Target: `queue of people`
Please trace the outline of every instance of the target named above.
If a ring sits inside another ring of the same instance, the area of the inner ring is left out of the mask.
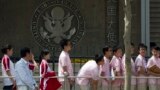
[[[59,56],[58,63],[58,73],[56,76],[56,72],[52,70],[51,69],[48,63],[48,59],[49,61],[51,56],[49,50],[45,49],[41,51],[40,58],[39,58],[41,62],[39,66],[34,59],[34,56],[32,52],[29,48],[25,47],[21,49],[20,53],[21,59],[14,64],[10,58],[12,55],[14,50],[12,46],[11,45],[7,45],[2,48],[1,51],[3,55],[1,62],[2,66],[2,76],[4,76],[3,80],[3,84],[4,84],[3,90],[64,90],[63,86],[65,86],[65,90],[71,90],[76,82],[79,86],[81,90],[100,90],[99,87],[101,87],[101,90],[123,90],[124,88],[124,82],[125,84],[124,78],[115,78],[118,77],[124,77],[126,72],[125,65],[126,54],[122,52],[122,48],[121,47],[117,47],[113,48],[107,46],[102,49],[103,55],[99,54],[95,55],[95,58],[92,60],[90,60],[83,65],[79,71],[76,79],[69,76],[74,76],[72,62],[71,64],[71,59],[69,53],[70,52],[72,48],[72,44],[70,40],[64,39],[60,42],[60,43],[62,50]],[[152,47],[151,49],[152,57],[147,60],[146,61],[146,56],[147,46],[143,44],[139,44],[138,48],[139,54],[136,58],[135,61],[132,57],[131,60],[131,73],[133,78],[131,80],[131,90],[159,90],[160,86],[160,79],[152,78],[146,79],[148,78],[134,78],[137,77],[160,77],[160,48],[156,46]],[[40,73],[40,81],[38,84],[36,81],[34,77],[33,78],[33,73],[34,69],[38,69],[38,66],[40,70],[39,75]],[[132,42],[130,51],[132,55],[134,52],[134,45]],[[51,77],[57,76],[58,74],[58,77],[62,77],[67,76],[68,78],[67,80],[63,78],[53,78]],[[98,85],[101,84],[101,86]]]

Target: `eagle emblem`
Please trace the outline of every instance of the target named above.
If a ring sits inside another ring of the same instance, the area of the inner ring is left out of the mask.
[[[71,28],[72,22],[72,18],[73,20],[74,15],[70,15],[70,13],[66,13],[68,14],[66,16],[65,13],[63,9],[64,8],[58,7],[54,7],[51,11],[50,16],[48,12],[44,13],[46,14],[42,16],[44,21],[44,28],[43,26],[41,27],[40,28],[40,33],[43,38],[48,40],[49,43],[51,38],[52,39],[53,39],[56,44],[57,42],[57,44],[64,38],[70,39],[72,36],[73,35],[77,32],[76,31],[75,27]],[[66,32],[69,32],[67,35]]]

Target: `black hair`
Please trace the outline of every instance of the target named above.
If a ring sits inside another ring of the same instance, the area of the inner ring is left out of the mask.
[[[153,49],[159,51],[159,47],[155,46],[150,49],[153,50]]]
[[[150,47],[152,50],[152,47],[156,47],[158,45],[154,42],[150,42]]]
[[[27,53],[31,53],[31,50],[27,47],[25,47],[21,49],[20,53],[21,57],[26,57]]]
[[[63,48],[69,44],[67,43],[71,41],[67,39],[62,39],[64,40],[61,40],[60,44],[62,49],[65,49]]]
[[[118,46],[113,48],[113,53],[117,52],[119,49],[123,49],[122,48]]]
[[[8,44],[4,46],[3,47],[1,50],[1,51],[3,54],[7,54],[7,50],[11,50],[13,48],[12,45]]]
[[[96,54],[95,56],[95,60],[97,64],[101,61],[103,60],[103,55],[100,55]]]
[[[158,48],[158,51],[160,51],[160,47],[156,47]]]
[[[50,53],[49,50],[45,49],[43,50],[42,50],[40,55],[39,58],[40,62],[44,57],[44,56],[48,55]]]
[[[131,46],[135,47],[133,46],[135,46],[134,43],[131,42]]]
[[[112,47],[106,46],[102,49],[104,55],[106,51],[110,51],[108,50]]]
[[[145,48],[147,51],[147,46],[145,44],[141,43],[140,43],[138,47],[138,50],[140,50],[140,48]]]

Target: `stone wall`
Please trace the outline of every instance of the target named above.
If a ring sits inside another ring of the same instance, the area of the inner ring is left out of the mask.
[[[37,40],[33,35],[31,28],[33,20],[32,18],[34,15],[37,8],[44,3],[44,0],[0,0],[0,47],[6,43],[10,43],[14,46],[15,52],[14,56],[19,56],[19,49],[25,46],[30,47],[34,53],[35,53],[37,57],[42,48],[44,48]],[[116,0],[70,0],[68,1],[73,3],[76,8],[78,8],[80,12],[82,17],[84,18],[85,26],[84,34],[76,43],[72,51],[71,56],[93,56],[97,53],[101,53],[101,49],[107,44],[107,39],[106,35],[108,35],[107,29],[108,27],[107,21],[112,17],[107,16],[108,11],[107,3],[110,1],[118,1]],[[140,31],[140,7],[139,0],[134,0],[134,5],[135,9],[133,13],[134,13],[134,22],[137,23],[133,25],[132,40],[136,44],[140,42]],[[117,18],[113,18],[118,20],[117,21],[117,28],[114,29],[115,34],[117,38],[116,39],[116,44],[117,46],[119,42],[121,46],[122,44],[123,28],[123,15],[121,5],[119,2],[117,2],[119,6],[117,6]],[[59,48],[58,51],[52,50],[50,51],[53,53],[57,56],[59,55]],[[72,23],[73,27],[76,23]],[[79,34],[77,34],[71,38],[75,37]],[[65,0],[58,0],[61,1],[67,1]],[[39,37],[40,40],[43,37]],[[71,15],[74,13],[72,11]],[[80,29],[77,29],[77,33],[78,31]],[[45,22],[41,22],[39,23],[43,23]],[[41,41],[45,41],[47,40],[43,40]],[[137,35],[137,37],[134,36]],[[52,41],[51,44],[53,44]],[[54,47],[57,48],[57,46]]]

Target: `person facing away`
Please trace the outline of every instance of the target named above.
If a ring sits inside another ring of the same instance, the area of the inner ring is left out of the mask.
[[[100,66],[104,64],[104,62],[103,55],[96,55],[95,58],[95,60],[91,60],[84,64],[81,68],[77,76],[78,78],[76,79],[77,83],[80,87],[81,90],[98,90],[98,82],[100,74]]]
[[[135,66],[134,60],[131,58],[131,78],[132,76],[131,83],[131,90],[136,90],[136,81],[135,77],[137,76]],[[123,70],[125,72],[123,72],[125,76],[126,69],[125,71],[125,64],[126,66],[125,62],[126,58],[126,55],[124,53],[122,60],[123,66]],[[131,43],[131,47],[130,52],[131,50],[131,55],[135,54],[134,53],[134,45],[135,44]]]
[[[123,70],[122,55],[122,49],[120,47],[116,47],[113,49],[114,57],[113,55],[112,59],[110,63],[112,71],[113,69],[113,73],[114,75],[113,76],[119,77],[123,76]],[[112,82],[112,90],[123,90],[123,79],[121,78],[115,78]]]
[[[3,83],[4,85],[3,90],[14,90],[12,89],[16,88],[16,82],[14,77],[15,75],[15,70],[14,65],[10,58],[10,55],[11,57],[13,53],[13,49],[12,45],[8,45],[10,44],[6,45],[1,49],[1,51],[3,55],[1,65],[2,63],[1,67],[2,65],[2,76],[6,77],[4,78],[3,79]]]
[[[48,61],[49,59],[50,61],[50,52],[46,49],[44,50],[42,50],[40,56],[40,62],[41,60],[40,69],[40,78],[41,76],[40,83],[40,90],[58,90],[56,89],[60,88],[61,84],[60,83],[57,79],[58,78],[53,78],[51,77],[56,76],[56,73],[54,71],[53,72],[49,66]]]
[[[73,76],[73,69],[71,61],[69,54],[70,51],[72,47],[71,41],[67,39],[63,39],[60,43],[62,49],[61,53],[59,57],[58,66],[58,76],[60,77],[64,77],[65,75],[68,76]],[[72,78],[68,78],[67,80],[68,81],[64,81],[64,78],[59,78],[60,83],[61,81],[62,86],[61,90],[64,86],[65,82],[66,82],[67,86],[66,84],[66,89],[69,90],[70,90],[71,86],[73,85],[74,81]]]
[[[38,90],[38,87],[36,82],[33,77],[29,67],[29,63],[30,65],[29,61],[32,61],[33,57],[33,55],[30,49],[26,47],[24,48],[22,48],[20,52],[21,58],[16,64],[15,67],[16,76],[17,90]]]
[[[104,65],[100,67],[102,68],[100,74],[101,72],[101,76],[103,77],[107,77],[105,78],[101,81],[102,83],[102,90],[110,90],[111,85],[110,87],[111,82],[109,81],[112,79],[109,78],[111,74],[110,71],[110,58],[112,55],[112,48],[107,46],[105,47],[104,47],[102,51],[103,51],[104,57],[103,56],[104,61]]]
[[[147,70],[146,69],[147,63],[145,58],[146,54],[147,46],[141,43],[141,45],[140,43],[138,47],[139,53],[140,54],[136,57],[135,64],[137,75],[137,76],[142,77],[146,77],[147,75]],[[147,90],[147,79],[145,78],[138,78],[137,81],[137,90]]]
[[[159,56],[159,50],[158,52],[159,47],[155,46],[151,48],[152,56],[153,57],[149,58],[147,65],[147,71],[149,75],[149,77],[160,77],[160,73],[157,73],[160,72],[160,61]],[[159,90],[159,85],[158,87],[159,83],[158,85],[159,81],[158,83],[159,79],[155,78],[149,78],[148,81],[149,86],[149,90]],[[157,72],[153,70],[151,69],[155,69],[158,68],[157,70],[159,70],[158,72]]]

